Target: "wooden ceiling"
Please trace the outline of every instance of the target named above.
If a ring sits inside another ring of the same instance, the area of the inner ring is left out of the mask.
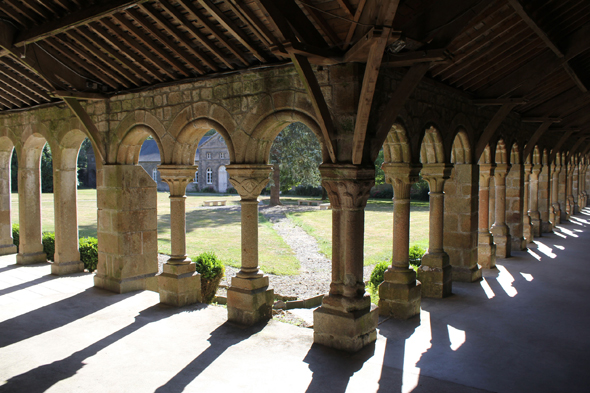
[[[380,67],[408,67],[420,62],[432,62],[427,76],[467,93],[475,100],[490,104],[515,103],[514,110],[532,121],[555,120],[553,128],[572,132],[576,141],[590,129],[590,0],[399,0],[364,0],[31,0],[1,0],[0,5],[0,111],[23,109],[59,100],[64,96],[95,98],[159,84],[259,67],[271,66],[291,61],[293,53],[303,55],[316,64],[332,64],[351,61],[366,62],[370,55],[360,39],[377,36],[384,28],[390,32]],[[393,22],[387,20],[395,12]]]

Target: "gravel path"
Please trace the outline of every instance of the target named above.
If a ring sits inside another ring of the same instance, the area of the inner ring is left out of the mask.
[[[305,299],[328,293],[331,279],[331,261],[321,254],[316,240],[302,229],[294,224],[286,217],[286,213],[297,211],[308,211],[317,209],[317,207],[297,206],[261,206],[260,211],[273,225],[273,227],[277,232],[293,250],[300,263],[300,275],[284,276],[269,274],[270,284],[276,294],[289,298]],[[227,285],[239,270],[230,266],[226,266],[226,274],[224,279],[221,283],[222,287]],[[364,271],[364,280],[367,281],[373,266],[365,266]],[[165,255],[159,255],[160,272],[164,262],[169,258]],[[221,289],[219,295],[223,295],[225,290]],[[232,207],[235,209],[240,207]]]

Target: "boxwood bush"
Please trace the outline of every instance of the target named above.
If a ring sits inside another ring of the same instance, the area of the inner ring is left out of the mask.
[[[203,303],[211,303],[215,297],[218,286],[225,273],[225,268],[221,260],[216,255],[214,252],[204,252],[194,258],[192,258],[196,265],[196,270],[201,276],[201,298]]]
[[[17,249],[17,253],[18,253],[19,247],[19,224],[13,224],[12,226],[12,230],[13,244],[16,245]]]
[[[96,270],[98,262],[98,254],[97,239],[93,237],[80,238],[79,245],[80,258],[83,263],[85,268],[90,272]]]
[[[55,247],[55,233],[53,232],[44,232],[42,235],[43,252],[45,252],[47,256],[47,260],[50,261],[54,261]]]

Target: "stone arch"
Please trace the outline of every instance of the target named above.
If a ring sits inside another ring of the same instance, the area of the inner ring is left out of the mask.
[[[59,155],[60,163],[60,167],[63,169],[72,169],[77,167],[77,160],[80,148],[84,140],[89,136],[80,129],[72,129],[62,136],[59,142],[59,147],[56,151],[51,153],[55,156]],[[92,148],[95,150],[95,157],[96,155],[96,149]]]
[[[392,127],[383,145],[384,157],[384,163],[411,163],[411,150],[405,126],[398,121]]]
[[[520,152],[519,146],[517,142],[513,142],[511,150],[510,153],[510,163],[513,164],[521,164],[521,150]]]
[[[507,149],[506,144],[503,139],[499,139],[497,143],[496,144],[495,159],[495,163],[498,164],[508,164],[509,162],[509,155]]]
[[[445,154],[446,157],[451,157],[452,152],[455,147],[456,138],[459,133],[463,134],[462,138],[470,148],[471,157],[469,159],[469,163],[473,162],[474,147],[473,143],[474,139],[474,129],[468,117],[460,111],[452,120],[449,126],[448,130],[454,130],[454,132],[447,133],[443,138],[446,147]]]
[[[209,130],[213,129],[223,137],[227,145],[230,157],[230,162],[234,162],[235,158],[235,151],[229,134],[222,124],[214,120],[205,117],[194,119],[188,123],[178,132],[176,145],[175,143],[172,156],[172,163],[176,165],[194,165],[195,154],[200,140]]]
[[[456,133],[450,154],[450,162],[455,164],[471,164],[472,158],[472,154],[468,136],[467,132],[462,128]]]
[[[293,110],[282,110],[271,114],[263,119],[256,125],[246,146],[245,163],[268,163],[270,154],[270,150],[275,139],[282,130],[287,126],[293,123],[300,122],[307,126],[316,136],[321,145],[323,162],[331,162],[320,127],[314,118],[304,113]]]
[[[544,148],[542,154],[542,164],[544,165],[548,165],[549,163],[549,152],[547,148]]]
[[[114,133],[114,140],[109,147],[109,161],[121,164],[137,164],[139,156],[139,152],[142,144],[148,136],[152,136],[158,145],[160,150],[161,162],[165,163],[170,154],[162,143],[162,139],[166,137],[166,130],[159,120],[146,111],[140,110],[129,114],[120,123]]]
[[[533,150],[532,159],[532,163],[535,165],[540,165],[541,163],[541,153],[539,148],[538,145],[536,145]]]
[[[486,145],[480,158],[478,164],[491,164],[492,162],[492,151],[490,145]]]
[[[30,133],[22,136],[27,138],[23,140],[22,153],[19,157],[19,167],[26,168],[38,168],[42,152],[45,145],[48,141],[44,135],[34,132],[36,133]]]
[[[424,136],[422,140],[420,151],[420,157],[423,165],[424,164],[445,163],[445,159],[443,142],[439,131],[434,125],[430,125],[425,131]]]

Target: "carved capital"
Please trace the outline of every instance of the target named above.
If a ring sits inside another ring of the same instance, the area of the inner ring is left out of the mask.
[[[532,168],[531,177],[532,180],[538,180],[539,175],[542,170],[542,165],[538,164],[534,164]]]
[[[509,172],[511,168],[511,165],[509,164],[496,164],[496,167],[494,171],[494,176],[497,177],[505,178]]]
[[[422,178],[426,180],[429,184],[430,192],[433,193],[442,193],[444,188],[444,184],[446,180],[450,178],[452,172],[453,166],[452,164],[447,164],[441,163],[439,164],[425,164],[421,172]]]
[[[272,165],[260,164],[233,164],[226,167],[226,168],[229,175],[231,184],[235,187],[241,197],[242,200],[256,200],[269,181],[269,177],[272,172]]]
[[[360,209],[364,208],[369,197],[370,191],[374,184],[375,176],[375,172],[374,167],[370,167],[347,164],[322,164],[319,169],[321,174],[323,187],[327,190],[331,204],[336,209]]]
[[[196,170],[197,172],[198,167],[197,165],[191,166],[161,165],[158,168],[162,181],[168,184],[170,191],[170,197],[183,197],[185,194],[186,186],[190,183],[194,181]]]
[[[419,176],[422,166],[420,165],[401,163],[386,163],[381,167],[385,174],[386,180],[387,183],[392,184],[394,191],[394,195],[395,199],[410,199],[410,191],[411,185],[415,183],[419,180]]]

